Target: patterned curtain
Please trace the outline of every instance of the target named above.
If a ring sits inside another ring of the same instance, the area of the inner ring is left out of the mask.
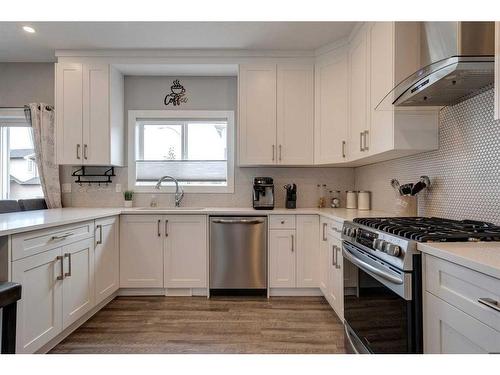
[[[58,165],[55,162],[55,111],[53,107],[43,103],[30,103],[25,111],[27,121],[31,122],[33,133],[34,147],[41,185],[48,208],[58,208],[62,207]]]

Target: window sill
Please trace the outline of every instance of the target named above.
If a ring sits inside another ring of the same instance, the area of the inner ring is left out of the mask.
[[[225,194],[234,194],[234,185],[229,185],[227,186],[182,186],[182,188],[186,194],[195,193]],[[172,194],[176,192],[175,186],[163,186],[159,190],[152,186],[136,186],[138,185],[130,187],[135,193],[154,194]]]

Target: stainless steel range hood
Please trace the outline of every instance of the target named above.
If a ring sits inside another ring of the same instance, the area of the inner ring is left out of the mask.
[[[480,92],[482,88],[492,83],[494,78],[494,22],[421,22],[420,51],[420,69],[400,83],[394,89],[382,102],[389,103],[395,106],[446,106],[456,104]]]

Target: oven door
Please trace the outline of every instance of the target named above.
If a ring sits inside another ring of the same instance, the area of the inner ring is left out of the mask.
[[[419,351],[415,343],[415,329],[414,302],[412,298],[412,274],[395,269],[381,261],[362,249],[344,240],[343,244],[344,270],[351,266],[357,275],[354,287],[352,282],[344,287],[344,303],[345,339],[347,351],[357,353],[414,353]]]

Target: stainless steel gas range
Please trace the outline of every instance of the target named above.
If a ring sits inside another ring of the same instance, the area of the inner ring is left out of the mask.
[[[418,242],[479,241],[500,241],[500,228],[489,223],[466,220],[462,221],[434,218],[410,217],[412,218],[376,218],[358,219],[344,224],[342,237],[343,243],[344,270],[352,268],[357,277],[356,286],[349,284],[344,287],[345,342],[347,351],[353,353],[423,353],[422,324],[422,275],[421,256],[417,249]]]

